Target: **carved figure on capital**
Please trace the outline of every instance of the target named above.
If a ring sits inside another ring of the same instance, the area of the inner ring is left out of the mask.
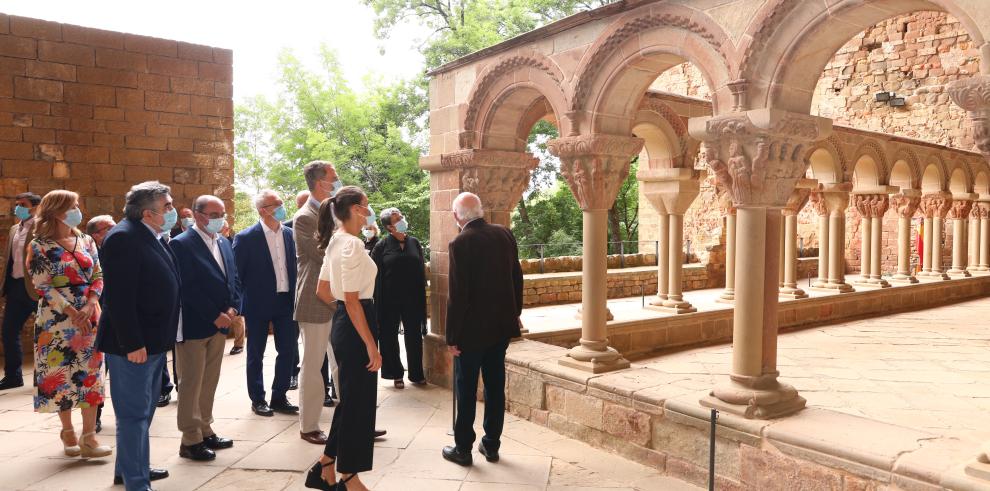
[[[548,142],[549,151],[561,159],[561,172],[582,210],[600,210],[610,208],[622,183],[628,175],[631,159],[640,152],[644,144],[644,139],[609,135],[584,135],[558,138]]]
[[[852,204],[862,218],[872,218],[872,202],[875,196],[871,195],[852,195]]]
[[[800,213],[800,212],[809,201],[812,194],[811,189],[803,188],[796,188],[792,193],[785,207],[781,211],[782,215],[787,216],[796,215]]]
[[[945,218],[951,206],[952,201],[951,199],[938,194],[930,194],[922,196],[920,206],[920,208],[925,218]]]
[[[973,134],[977,149],[984,155],[990,158],[990,75],[978,75],[953,82],[948,87],[949,95],[956,104],[967,111],[972,122]]]
[[[974,218],[986,219],[990,218],[990,203],[986,202],[977,202],[973,207],[972,213]]]
[[[964,219],[968,217],[973,207],[973,201],[967,200],[957,200],[952,202],[951,208],[948,216],[953,219]]]
[[[919,197],[910,197],[898,194],[890,197],[889,199],[889,203],[894,209],[897,214],[900,218],[913,218],[917,211],[920,204],[921,198]]]
[[[889,208],[889,199],[888,195],[883,194],[881,195],[875,195],[875,199],[872,201],[871,206],[872,217],[877,218],[881,218],[885,215]]]
[[[818,217],[824,217],[828,215],[828,209],[827,204],[822,193],[817,191],[810,194],[809,204]]]
[[[442,168],[460,172],[460,182],[461,190],[478,194],[490,211],[511,211],[517,205],[530,181],[532,171],[537,166],[539,161],[529,153],[489,150],[464,150],[440,156]]]

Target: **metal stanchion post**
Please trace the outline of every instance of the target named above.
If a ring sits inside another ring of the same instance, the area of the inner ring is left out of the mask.
[[[716,423],[718,416],[718,411],[715,409],[711,409],[710,426],[710,441],[709,478],[709,491],[714,491],[715,487],[715,463],[716,449],[715,451],[716,443]]]

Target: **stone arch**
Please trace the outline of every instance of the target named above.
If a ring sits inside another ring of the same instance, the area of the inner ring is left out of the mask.
[[[877,0],[866,2],[859,0],[840,0],[829,2],[812,2],[800,0],[773,0],[760,10],[744,37],[745,43],[740,50],[743,54],[739,78],[748,81],[746,96],[751,107],[768,107],[802,113],[809,113],[815,86],[825,66],[842,45],[858,33],[886,19],[918,11],[944,11],[957,18],[986,57],[990,53],[990,49],[978,24],[959,0]],[[980,69],[990,74],[990,66],[984,62]]]
[[[860,168],[860,164],[863,159],[868,159],[873,166],[871,170],[872,173],[870,179],[873,181],[868,185],[875,186],[883,184],[888,184],[889,176],[889,165],[882,145],[877,141],[873,139],[867,139],[854,151],[855,163],[853,170],[853,175],[848,177],[852,179]]]
[[[568,123],[560,118],[567,106],[567,100],[561,84],[564,78],[562,71],[552,60],[534,51],[527,51],[502,57],[484,69],[477,79],[469,96],[459,143],[462,149],[481,148],[516,151],[524,151],[528,135],[533,124],[549,115],[562,132],[570,130],[559,126]]]
[[[985,169],[981,169],[976,172],[974,180],[973,192],[979,194],[981,199],[990,197],[990,176]]]
[[[920,162],[917,155],[912,149],[905,147],[900,147],[894,152],[893,163],[890,170],[888,184],[899,186],[903,188],[916,189],[920,189],[921,181],[921,169]]]
[[[693,168],[694,158],[698,152],[699,143],[688,135],[687,128],[682,117],[678,114],[667,104],[653,97],[647,97],[642,103],[636,116],[632,131],[634,135],[645,140],[644,151],[648,158],[647,165],[641,165],[641,168]]]
[[[944,161],[936,155],[932,155],[927,158],[923,168],[921,182],[921,188],[923,193],[931,193],[946,190],[947,174]]]
[[[956,161],[949,167],[948,172],[949,177],[948,182],[948,190],[953,193],[965,194],[970,193],[973,187],[973,177],[967,161]]]
[[[672,67],[689,61],[700,70],[713,95],[713,109],[716,115],[723,108],[727,109],[732,106],[732,96],[729,88],[732,42],[720,26],[703,12],[686,6],[663,3],[652,3],[632,10],[620,17],[607,28],[583,56],[575,75],[570,102],[571,134],[603,133],[623,135],[630,133],[637,112],[649,86],[659,74]]]
[[[883,178],[882,173],[882,164],[878,163],[874,157],[867,154],[862,154],[855,162],[852,181],[854,186],[853,190],[860,190],[864,188],[874,188],[879,186]]]
[[[808,176],[818,180],[820,184],[834,183],[838,183],[846,181],[846,170],[848,166],[844,155],[841,151],[835,139],[831,137],[823,141],[818,142],[809,148],[806,155],[806,159],[809,163],[808,170]]]

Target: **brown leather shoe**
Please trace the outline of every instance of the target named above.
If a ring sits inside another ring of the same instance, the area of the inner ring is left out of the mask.
[[[300,438],[310,443],[320,445],[325,445],[327,440],[327,435],[323,431],[317,430],[318,431],[308,432],[309,433],[300,432]]]

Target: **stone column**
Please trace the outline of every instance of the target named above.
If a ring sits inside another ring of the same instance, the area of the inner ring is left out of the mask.
[[[953,223],[952,252],[952,265],[947,274],[953,277],[962,278],[971,276],[967,268],[967,233],[968,220],[974,200],[977,198],[977,194],[959,194],[953,196],[953,200],[949,215]]]
[[[698,311],[683,296],[683,266],[684,262],[683,217],[700,192],[700,183],[704,173],[690,168],[674,168],[648,169],[639,170],[637,177],[643,187],[643,194],[658,209],[663,208],[668,214],[667,231],[660,230],[660,237],[665,240],[667,246],[658,259],[658,262],[666,261],[667,265],[666,273],[668,282],[666,290],[666,299],[661,302],[651,302],[649,308],[676,314],[688,313]]]
[[[737,211],[737,257],[746,261],[737,263],[735,306],[733,313],[733,353],[731,373],[728,380],[716,386],[709,395],[701,400],[701,405],[749,418],[772,419],[796,412],[805,407],[805,401],[794,388],[779,381],[777,368],[778,300],[779,235],[781,222],[780,209],[785,206],[797,182],[804,177],[807,169],[806,144],[827,137],[832,128],[828,119],[770,109],[760,109],[712,117],[693,118],[689,121],[690,135],[705,142],[707,161],[722,186],[731,190]]]
[[[953,101],[968,112],[972,124],[973,134],[977,149],[990,161],[990,74],[985,73],[956,81],[948,85],[948,91]],[[986,486],[986,481],[990,481],[990,444],[985,444],[980,455],[965,468],[965,476],[983,481],[980,486]],[[981,216],[980,231],[981,235],[980,248],[981,254],[980,265],[982,269],[988,266],[988,254],[990,254],[990,229],[988,229],[988,209],[985,202],[979,203]],[[989,50],[983,49],[984,58]]]
[[[886,288],[891,286],[889,282],[882,278],[882,253],[883,247],[882,240],[883,218],[889,207],[889,199],[887,194],[882,194],[874,201],[873,214],[871,221],[871,266],[870,279],[872,283],[882,288]]]
[[[424,341],[424,364],[428,379],[438,385],[451,386],[451,359],[445,343],[445,310],[448,293],[448,267],[447,244],[458,234],[453,218],[451,207],[453,198],[461,192],[473,192],[479,196],[486,211],[486,218],[493,223],[510,226],[510,216],[521,198],[531,179],[531,172],[540,161],[529,153],[482,149],[467,149],[438,155],[423,156],[420,160],[420,168],[430,172],[431,210],[430,208],[432,255],[430,274],[430,331]]]
[[[924,244],[922,273],[918,275],[920,280],[931,281],[947,280],[951,278],[942,271],[941,260],[942,230],[941,232],[942,223],[950,208],[952,202],[950,193],[940,191],[926,194],[922,197],[920,207],[924,215]]]
[[[979,255],[979,267],[982,272],[990,273],[990,201],[981,201],[978,203],[980,226]]]
[[[651,305],[660,306],[668,299],[669,279],[669,261],[668,261],[670,245],[669,240],[669,217],[662,205],[662,199],[656,209],[659,211],[658,224],[658,242],[657,253],[658,275],[658,290],[656,299],[650,302]]]
[[[845,282],[845,215],[850,199],[851,183],[832,183],[821,186],[821,190],[828,213],[828,262],[827,281],[821,286],[815,286],[814,289],[820,289],[826,291],[835,291],[841,293],[854,292],[854,288]]]
[[[824,288],[828,282],[828,274],[829,254],[828,250],[829,238],[828,208],[825,202],[823,194],[819,189],[811,193],[810,202],[818,218],[819,231],[818,242],[819,242],[817,279],[812,285],[813,288]]]
[[[891,285],[882,278],[882,229],[883,217],[889,206],[888,193],[897,191],[898,187],[888,186],[881,187],[854,194],[853,199],[856,207],[862,218],[861,233],[862,239],[861,258],[861,279],[855,284],[859,286],[877,288],[887,288]]]
[[[613,348],[609,347],[606,328],[607,316],[607,210],[612,206],[622,183],[628,175],[631,158],[638,154],[643,147],[644,139],[600,134],[562,137],[548,142],[549,151],[561,159],[561,172],[583,212],[582,325],[582,332],[579,345],[571,349],[559,364],[595,373],[599,373],[628,367],[629,363]]]
[[[813,188],[817,186],[817,182],[810,179],[803,179],[797,183],[795,189],[789,198],[786,206],[782,211],[784,223],[783,232],[783,279],[779,294],[781,298],[799,299],[808,297],[807,293],[798,287],[797,277],[798,263],[797,234],[797,215],[808,202]]]
[[[852,202],[860,216],[860,230],[861,240],[860,261],[861,265],[860,272],[860,279],[854,283],[857,286],[874,286],[870,281],[870,276],[871,268],[870,264],[872,247],[871,248],[872,235],[871,231],[872,215],[872,201],[875,195],[859,194],[852,195]]]
[[[898,214],[898,239],[897,272],[893,277],[892,281],[901,284],[911,284],[919,282],[914,276],[910,266],[911,248],[911,223],[920,203],[920,191],[907,189],[890,198],[890,203]]]
[[[970,210],[970,214],[968,218],[967,243],[968,248],[967,255],[967,270],[972,274],[980,274],[979,260],[980,240],[980,231],[979,208],[978,203],[974,203]]]
[[[736,211],[734,207],[730,207],[724,216],[725,222],[726,243],[725,248],[725,266],[726,270],[725,277],[725,288],[723,292],[717,300],[718,302],[727,303],[733,303],[735,296],[735,273],[736,251]]]

